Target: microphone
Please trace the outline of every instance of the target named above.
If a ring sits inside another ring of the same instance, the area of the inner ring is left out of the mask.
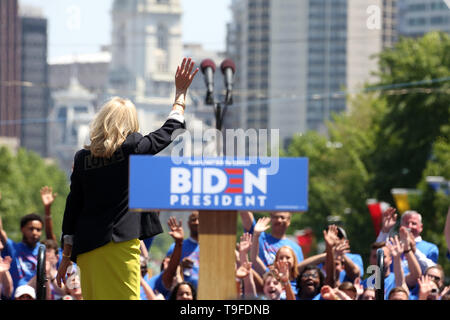
[[[231,104],[233,103],[232,99],[233,79],[234,74],[236,69],[235,63],[230,59],[225,59],[221,64],[221,70],[224,76],[224,82],[226,89],[226,99],[225,97],[226,104]]]
[[[214,62],[210,59],[204,59],[201,64],[201,70],[204,75],[205,84],[207,88],[206,98],[205,99],[205,103],[208,105],[213,105],[214,103],[213,90],[214,92],[214,73],[216,69],[216,66]]]

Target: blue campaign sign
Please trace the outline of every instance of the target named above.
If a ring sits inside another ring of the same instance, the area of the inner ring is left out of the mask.
[[[179,158],[176,162],[170,157],[161,157],[138,155],[132,155],[130,159],[130,170],[129,207],[131,211],[152,210],[240,210],[263,211],[308,211],[308,158],[263,158],[242,160],[218,158],[199,159]],[[272,168],[275,160],[277,164],[276,171]]]

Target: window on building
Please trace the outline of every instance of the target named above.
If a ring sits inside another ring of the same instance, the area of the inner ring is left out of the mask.
[[[160,24],[162,25],[158,25],[157,32],[157,45],[159,49],[166,50],[168,49],[168,45],[167,41],[168,33],[167,29],[164,25]]]

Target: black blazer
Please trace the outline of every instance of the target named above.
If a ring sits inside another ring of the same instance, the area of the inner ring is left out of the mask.
[[[128,211],[129,173],[129,155],[134,154],[156,154],[168,146],[171,142],[171,135],[177,129],[185,128],[185,124],[169,118],[160,129],[143,137],[140,133],[130,134],[122,145],[111,158],[94,158],[89,150],[83,149],[76,153],[74,159],[74,166],[71,178],[70,192],[67,198],[62,227],[62,235],[74,235],[71,260],[75,262],[77,255],[96,249],[112,241],[121,242],[139,238],[143,239],[151,237],[162,232],[162,228],[157,215],[149,212],[139,213]]]

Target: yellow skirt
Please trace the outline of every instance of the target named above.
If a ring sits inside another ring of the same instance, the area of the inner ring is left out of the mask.
[[[83,300],[140,300],[140,242],[137,238],[129,241],[119,243],[111,242],[99,248],[77,256],[77,264],[80,269],[80,278]]]

